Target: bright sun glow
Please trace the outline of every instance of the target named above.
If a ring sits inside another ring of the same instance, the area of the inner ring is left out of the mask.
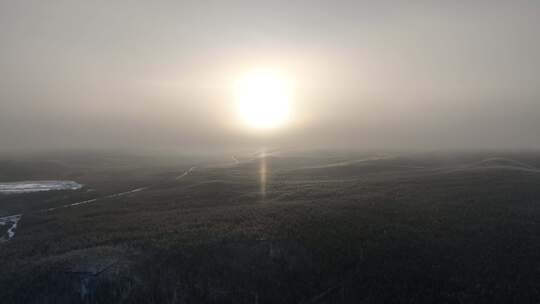
[[[260,129],[273,129],[283,125],[289,120],[290,110],[290,90],[287,81],[280,74],[268,71],[257,71],[251,73],[240,79],[236,85],[236,97],[239,113],[244,123],[251,128]]]

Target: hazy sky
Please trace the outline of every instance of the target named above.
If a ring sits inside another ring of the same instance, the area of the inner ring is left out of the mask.
[[[27,148],[212,147],[259,146],[394,148],[540,148],[540,1],[293,1],[201,1],[53,1],[0,0],[0,149]],[[237,128],[231,84],[243,72],[259,68],[278,69],[294,82],[293,112],[291,124],[279,130],[263,133]]]

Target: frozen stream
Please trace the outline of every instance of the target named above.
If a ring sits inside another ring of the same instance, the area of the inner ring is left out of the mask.
[[[14,215],[0,218],[0,226],[10,226],[10,227],[7,231],[6,235],[2,236],[0,236],[0,242],[4,242],[7,241],[15,236],[15,231],[17,227],[18,223],[22,216],[22,214],[18,214],[20,215]]]

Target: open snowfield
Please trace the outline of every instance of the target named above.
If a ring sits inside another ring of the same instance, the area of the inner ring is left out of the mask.
[[[26,181],[16,182],[0,183],[0,194],[15,194],[37,192],[43,191],[60,190],[75,190],[79,189],[83,186],[73,181],[52,181]]]

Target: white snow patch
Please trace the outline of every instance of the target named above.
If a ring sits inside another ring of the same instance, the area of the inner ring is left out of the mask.
[[[50,181],[26,181],[14,182],[0,183],[0,194],[16,194],[38,192],[42,191],[63,190],[75,190],[79,189],[83,186],[77,182],[71,181],[56,181],[52,180]]]
[[[0,242],[9,240],[15,236],[16,229],[19,222],[22,216],[22,214],[17,214],[19,215],[14,215],[6,217],[0,218],[0,225],[3,226],[10,224],[12,226],[8,229],[7,234],[7,238],[4,236],[0,237]]]

